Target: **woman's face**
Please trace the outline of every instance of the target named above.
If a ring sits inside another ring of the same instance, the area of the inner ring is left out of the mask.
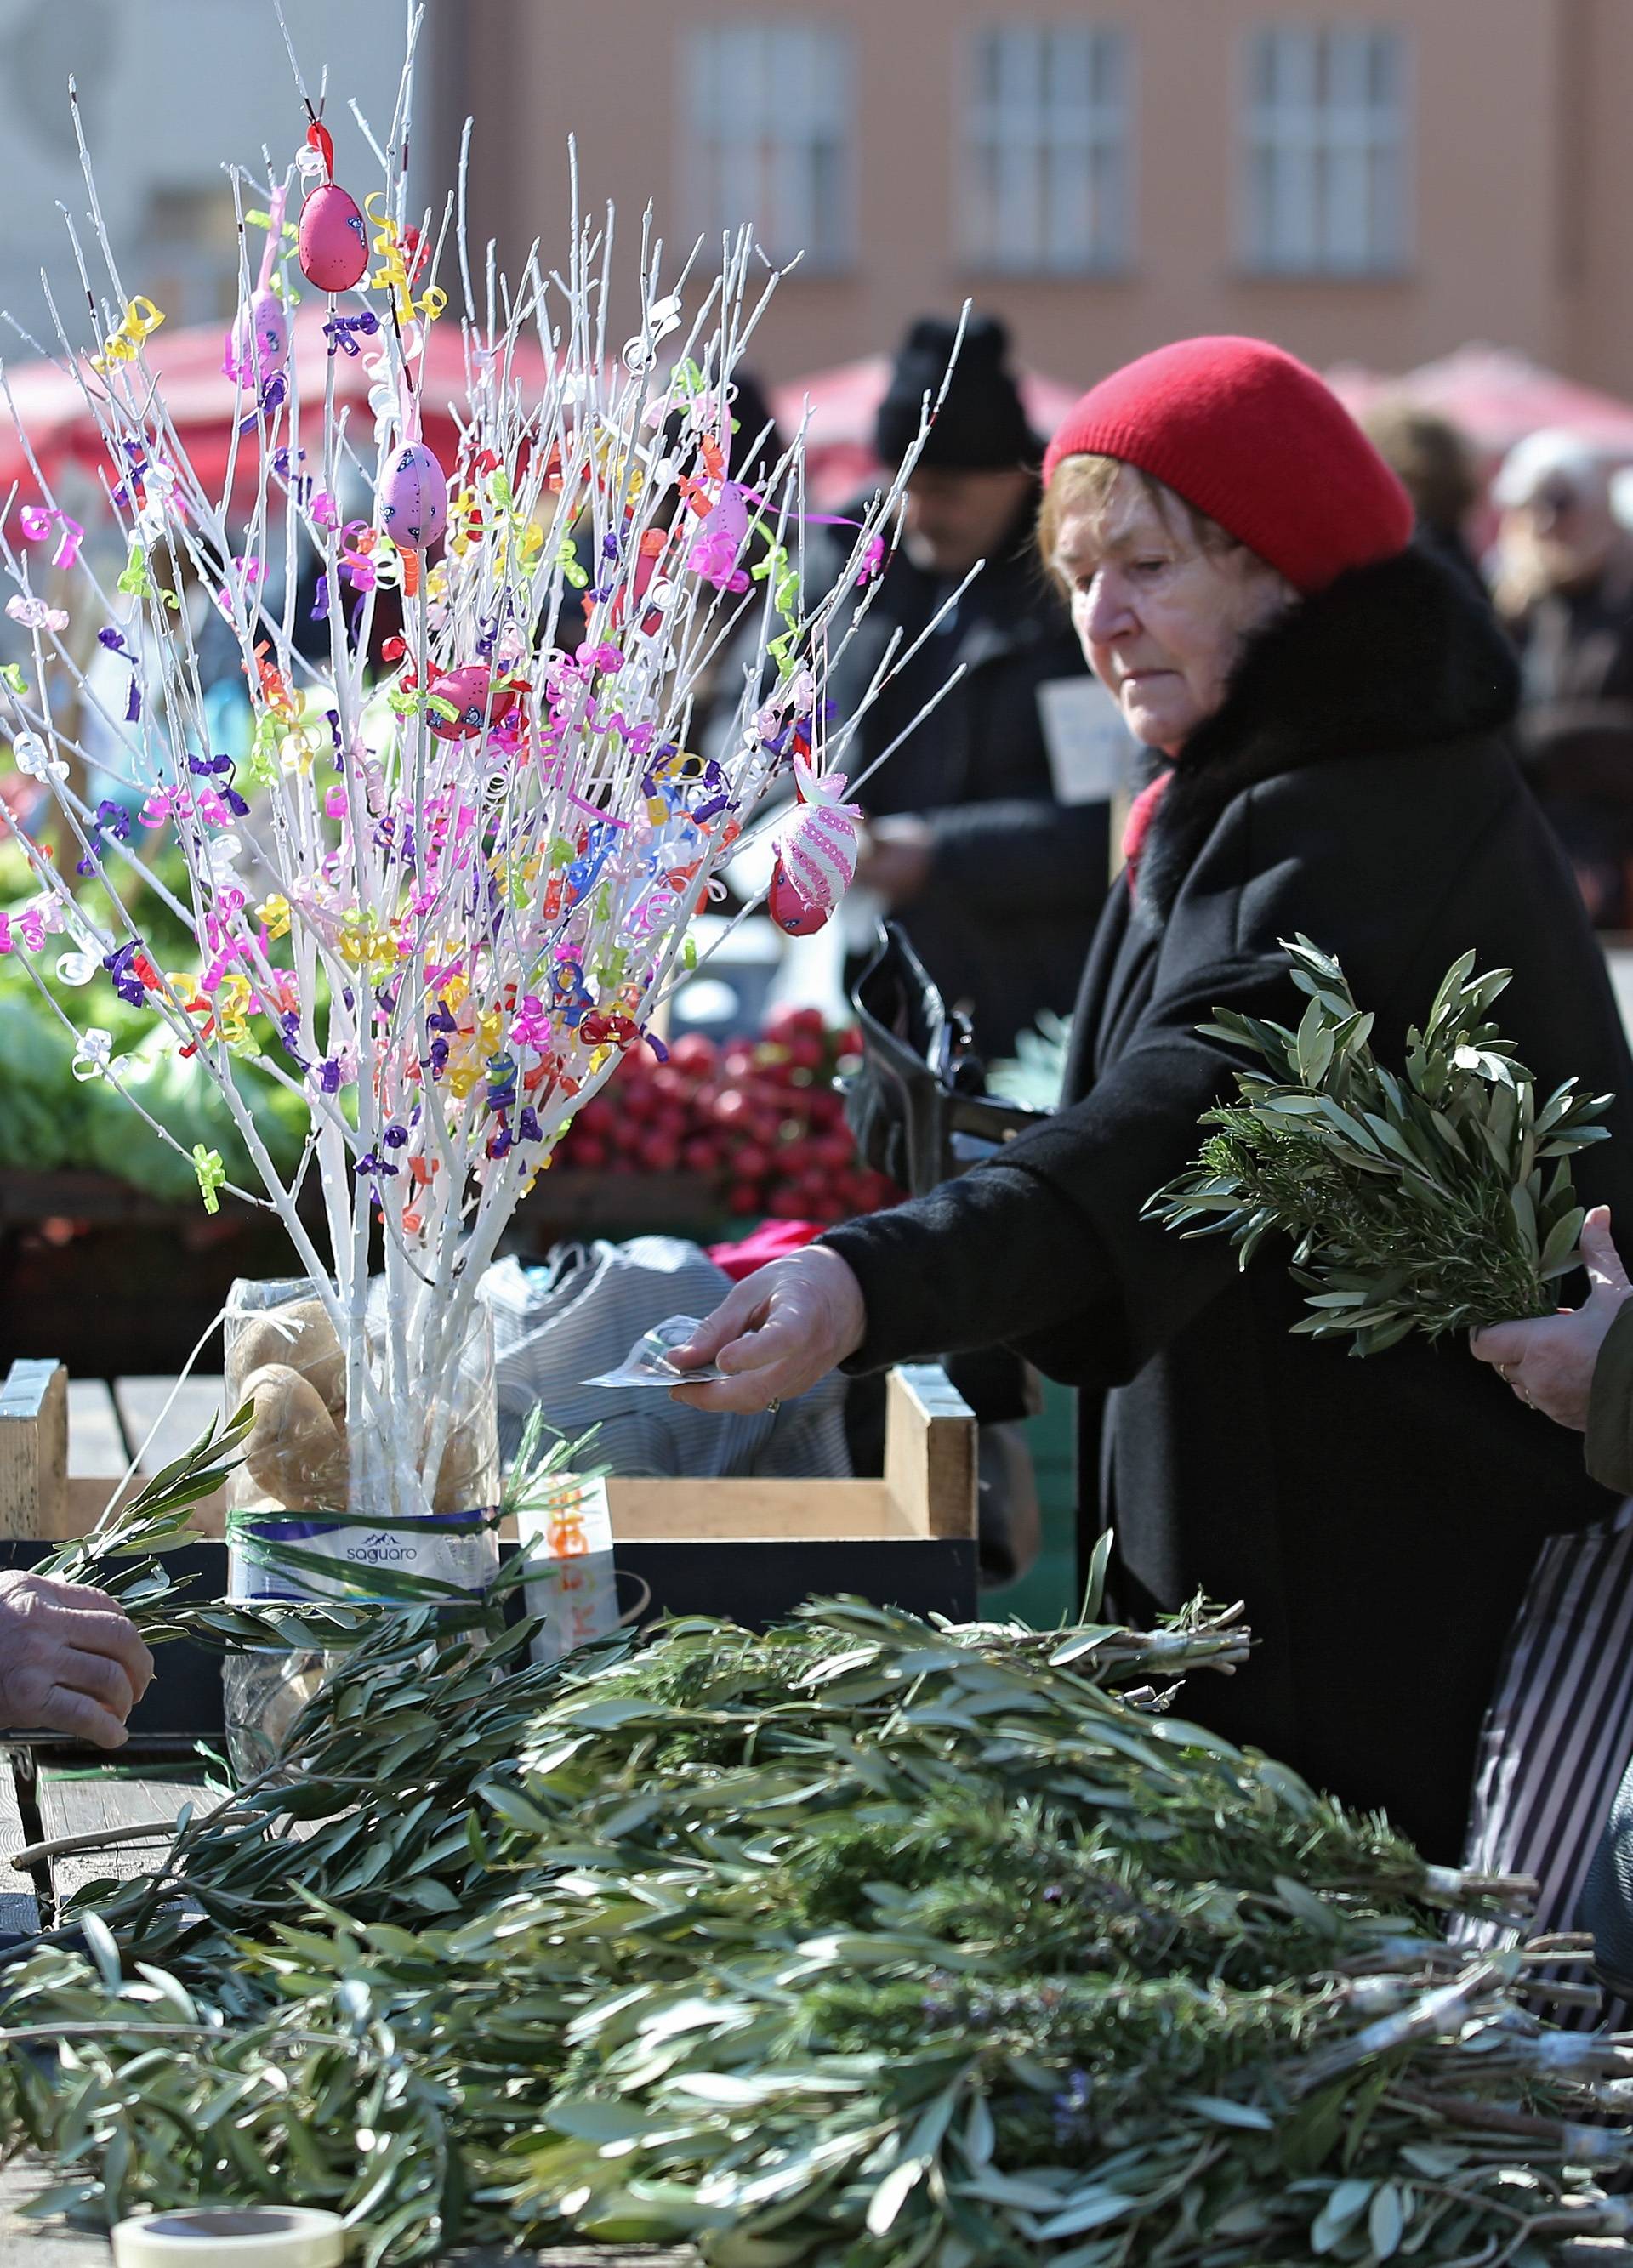
[[[1178,512],[1166,517],[1136,476],[1124,470],[1099,511],[1068,511],[1061,523],[1053,563],[1069,588],[1073,622],[1091,669],[1112,694],[1131,732],[1142,742],[1174,757],[1197,727],[1219,708],[1245,638],[1290,603],[1295,594],[1282,576],[1242,548],[1217,553],[1201,547]]]

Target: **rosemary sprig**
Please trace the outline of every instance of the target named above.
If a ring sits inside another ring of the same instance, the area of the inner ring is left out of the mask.
[[[1204,1142],[1196,1167],[1152,1196],[1145,1214],[1186,1235],[1228,1234],[1245,1268],[1264,1238],[1276,1232],[1292,1239],[1291,1271],[1311,1313],[1293,1329],[1318,1338],[1352,1336],[1352,1353],[1374,1354],[1417,1330],[1430,1339],[1511,1317],[1549,1314],[1557,1302],[1550,1285],[1576,1265],[1581,1221],[1569,1158],[1609,1134],[1597,1121],[1611,1098],[1584,1095],[1570,1079],[1539,1103],[1531,1075],[1486,1013],[1511,979],[1505,969],[1476,976],[1471,952],[1448,971],[1422,1028],[1410,1029],[1401,1076],[1379,1064],[1369,1043],[1374,1018],[1359,1010],[1339,963],[1301,936],[1289,945],[1294,982],[1310,1001],[1297,1028],[1219,1008],[1202,1034],[1252,1050],[1269,1069],[1237,1074],[1239,1100],[1208,1111],[1201,1123],[1218,1129]]]

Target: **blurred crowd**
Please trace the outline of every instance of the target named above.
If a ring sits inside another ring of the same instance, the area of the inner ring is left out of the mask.
[[[932,431],[907,483],[903,540],[861,631],[845,650],[841,708],[861,696],[893,638],[918,651],[869,713],[844,766],[866,821],[846,970],[854,975],[876,912],[899,923],[949,1005],[967,1014],[981,1056],[1004,1058],[1038,1019],[1067,1013],[1114,866],[1124,812],[1143,779],[1142,755],[1088,672],[1060,593],[1042,571],[1035,535],[1045,440],[1031,427],[1007,333],[994,318],[968,320]],[[1490,606],[1521,659],[1524,691],[1516,750],[1533,794],[1568,858],[1591,921],[1603,932],[1633,929],[1633,468],[1622,468],[1568,430],[1535,431],[1498,457],[1483,454],[1451,420],[1403,395],[1381,397],[1360,422],[1411,495],[1421,544],[1451,564]],[[957,335],[953,321],[927,314],[913,320],[898,347],[871,439],[882,466],[898,468],[918,433],[921,402],[939,393]],[[750,381],[738,403],[739,447],[762,460],[780,446],[765,399]]]
[[[1619,932],[1633,924],[1633,478],[1569,430],[1544,430],[1526,436],[1496,466],[1485,466],[1454,424],[1403,401],[1383,406],[1363,422],[1413,497],[1422,541],[1459,565],[1485,589],[1520,659],[1524,681],[1516,751],[1539,802],[1570,859],[1587,910],[1597,928]]]

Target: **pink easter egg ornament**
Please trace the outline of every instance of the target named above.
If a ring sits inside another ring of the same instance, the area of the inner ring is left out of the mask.
[[[440,739],[451,740],[473,738],[485,725],[498,724],[514,707],[517,696],[515,688],[502,682],[490,692],[491,674],[487,664],[477,662],[464,664],[433,679],[428,689],[431,699],[449,703],[457,713],[450,718],[432,711],[430,721],[432,733]]]
[[[270,195],[266,238],[256,281],[247,306],[240,306],[228,336],[223,364],[225,374],[237,383],[253,385],[258,391],[286,368],[290,349],[288,314],[280,295],[272,287],[272,274],[281,242],[286,199],[285,188],[278,185]]]
[[[777,829],[778,854],[769,902],[773,919],[791,935],[808,935],[823,925],[854,878],[864,814],[858,806],[840,801],[846,782],[842,774],[817,774],[796,754],[794,765],[799,799]],[[806,926],[797,928],[784,912],[798,914],[802,908],[810,917]]]
[[[806,898],[790,878],[780,856],[774,865],[767,898],[767,909],[774,924],[787,934],[794,937],[806,937],[818,932],[831,917],[833,907],[819,905]]]
[[[299,226],[298,261],[303,274],[319,290],[332,294],[350,290],[360,282],[366,271],[369,255],[366,224],[358,203],[333,180],[333,143],[326,129],[315,120],[308,129],[307,141],[322,157],[327,178],[306,197]]]

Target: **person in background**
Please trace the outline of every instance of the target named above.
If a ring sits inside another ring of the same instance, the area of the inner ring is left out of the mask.
[[[0,1730],[43,1727],[68,1734],[104,1749],[118,1749],[127,1742],[126,1719],[152,1680],[152,1654],[115,1600],[99,1589],[18,1571],[0,1572]]]
[[[1505,460],[1492,490],[1502,516],[1497,551],[1496,603],[1523,660],[1520,754],[1540,802],[1571,860],[1590,917],[1600,928],[1626,928],[1629,920],[1629,865],[1633,858],[1633,545],[1613,513],[1607,467],[1597,454],[1569,432],[1548,431],[1528,436]]]
[[[869,821],[857,878],[898,918],[945,1000],[969,1012],[981,1056],[1004,1057],[1042,1008],[1068,1012],[1108,880],[1108,813],[1105,802],[1060,803],[1053,772],[1039,688],[1086,675],[1066,609],[1040,571],[1032,540],[1042,453],[1008,364],[1008,335],[998,321],[978,316],[968,324],[947,395],[907,486],[902,542],[868,615],[835,670],[834,696],[842,711],[861,699],[895,630],[909,644],[979,560],[986,568],[868,715],[841,767],[853,781],[906,732],[909,735],[855,793]],[[937,395],[955,348],[956,325],[927,316],[909,328],[876,417],[876,448],[887,466],[898,467],[918,434],[923,397]],[[921,705],[959,669],[964,674],[929,716],[908,732]]]
[[[1484,581],[1468,535],[1470,518],[1482,493],[1482,479],[1474,453],[1464,432],[1449,420],[1404,398],[1388,395],[1376,403],[1358,422],[1405,488],[1415,511],[1418,540],[1483,592]]]

